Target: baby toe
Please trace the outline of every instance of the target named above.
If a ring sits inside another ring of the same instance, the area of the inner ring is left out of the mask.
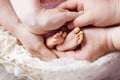
[[[60,30],[59,35],[62,35],[64,33],[61,31]]]
[[[77,27],[72,31],[76,34],[80,32],[80,29],[81,28]]]
[[[65,31],[62,35],[63,39],[64,38],[68,35],[67,34]]]
[[[52,37],[57,38],[60,36],[60,32],[58,33],[57,33]]]
[[[79,35],[83,35],[84,34],[82,30],[81,32],[80,30]]]
[[[80,38],[77,43],[80,44],[81,43],[83,39],[81,38]]]
[[[53,38],[57,38],[57,37],[56,33],[53,37]]]

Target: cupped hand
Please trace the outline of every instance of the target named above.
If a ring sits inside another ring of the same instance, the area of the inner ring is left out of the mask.
[[[60,51],[53,50],[57,56],[62,57],[67,57],[74,58],[80,60],[86,60],[93,61],[106,54],[111,51],[113,51],[109,49],[108,45],[111,45],[107,43],[109,42],[108,41],[107,37],[108,39],[107,31],[106,29],[98,28],[88,28],[83,30],[84,32],[84,39],[82,45],[81,43],[81,48],[74,51],[58,52]]]
[[[19,24],[21,25],[17,25],[16,24],[17,28],[14,33],[14,34],[19,40],[23,45],[31,54],[33,57],[37,57],[42,60],[49,61],[49,60],[57,58],[57,56],[45,46],[43,38],[41,35],[37,35],[32,33],[28,30],[27,29],[23,24]]]

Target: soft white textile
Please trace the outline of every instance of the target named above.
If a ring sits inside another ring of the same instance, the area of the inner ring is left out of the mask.
[[[40,61],[40,60],[36,58],[32,58],[30,54],[22,47],[24,46],[19,46],[17,43],[17,39],[14,37],[1,26],[0,29],[0,63],[6,68],[8,72],[13,73],[17,76],[20,77],[27,77],[28,79],[35,80],[103,80],[101,79],[108,80],[118,80],[120,77],[120,69],[119,71],[120,63],[120,56],[119,52],[115,52],[111,54],[105,56],[92,63],[85,61],[80,61],[72,59],[64,58],[54,60],[50,62],[48,62]]]

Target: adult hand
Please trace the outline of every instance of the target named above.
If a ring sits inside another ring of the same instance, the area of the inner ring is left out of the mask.
[[[76,10],[76,8],[78,12],[84,11],[83,12],[83,14],[79,16],[79,17],[74,20],[74,25],[78,27],[78,26],[82,27],[83,26],[90,25],[102,27],[111,25],[118,24],[120,23],[120,9],[119,11],[120,5],[120,1],[118,0],[69,0],[65,2],[58,7],[60,8],[70,10]]]
[[[46,1],[43,3],[41,3],[41,0],[27,0],[29,1],[25,0],[27,1],[23,0],[16,1],[14,0],[10,0],[15,11],[17,15],[22,22],[23,23],[29,26],[27,28],[33,33],[38,34],[42,34],[47,32],[51,30],[57,29],[64,25],[67,22],[73,20],[80,15],[78,12],[70,12],[70,11],[59,8],[47,9],[46,9],[43,7],[41,6],[44,5]],[[21,5],[26,4],[23,6]]]
[[[71,51],[61,52],[54,50],[53,50],[57,56],[62,57],[69,57],[81,60],[86,60],[93,61],[102,56],[106,54],[111,51],[115,50],[111,41],[110,35],[108,35],[108,31],[107,29],[99,28],[88,28],[83,30],[84,32],[84,39],[82,44],[81,45],[81,49],[79,49],[75,51]]]
[[[29,31],[26,26],[27,25],[22,24],[19,20],[13,9],[11,5],[10,0],[0,0],[0,13],[1,11],[0,18],[0,24],[4,26],[5,30],[6,28],[7,30],[18,38],[26,49],[34,56],[38,57],[43,60],[47,60],[47,61],[52,59],[55,58],[56,58],[56,56],[53,52],[46,48],[46,46],[44,44],[42,37],[39,35],[34,34]]]
[[[36,18],[36,22],[34,26],[30,25],[32,27],[29,27],[29,30],[34,33],[37,34],[42,34],[47,32],[53,30],[57,29],[64,25],[65,23],[73,20],[81,14],[77,12],[71,12],[67,10],[56,8],[52,8],[54,9],[42,9],[38,14],[37,12]]]
[[[37,57],[42,60],[49,61],[49,60],[57,58],[57,56],[45,46],[43,38],[41,35],[37,35],[32,33],[28,30],[27,29],[23,24],[16,25],[17,27],[17,28],[14,33],[13,35],[15,35],[20,41],[26,49],[30,52],[33,57]]]

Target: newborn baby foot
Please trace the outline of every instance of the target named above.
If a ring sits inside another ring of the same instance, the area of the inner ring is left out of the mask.
[[[83,39],[83,31],[79,30],[81,29],[77,27],[78,28],[73,29],[67,36],[63,43],[56,46],[57,50],[60,51],[64,51],[72,49],[79,45],[82,41]]]
[[[64,32],[61,31],[55,34],[56,35],[51,36],[46,39],[46,43],[47,47],[51,49],[52,48],[56,45],[59,44],[61,44],[64,40],[67,34],[68,33]]]

